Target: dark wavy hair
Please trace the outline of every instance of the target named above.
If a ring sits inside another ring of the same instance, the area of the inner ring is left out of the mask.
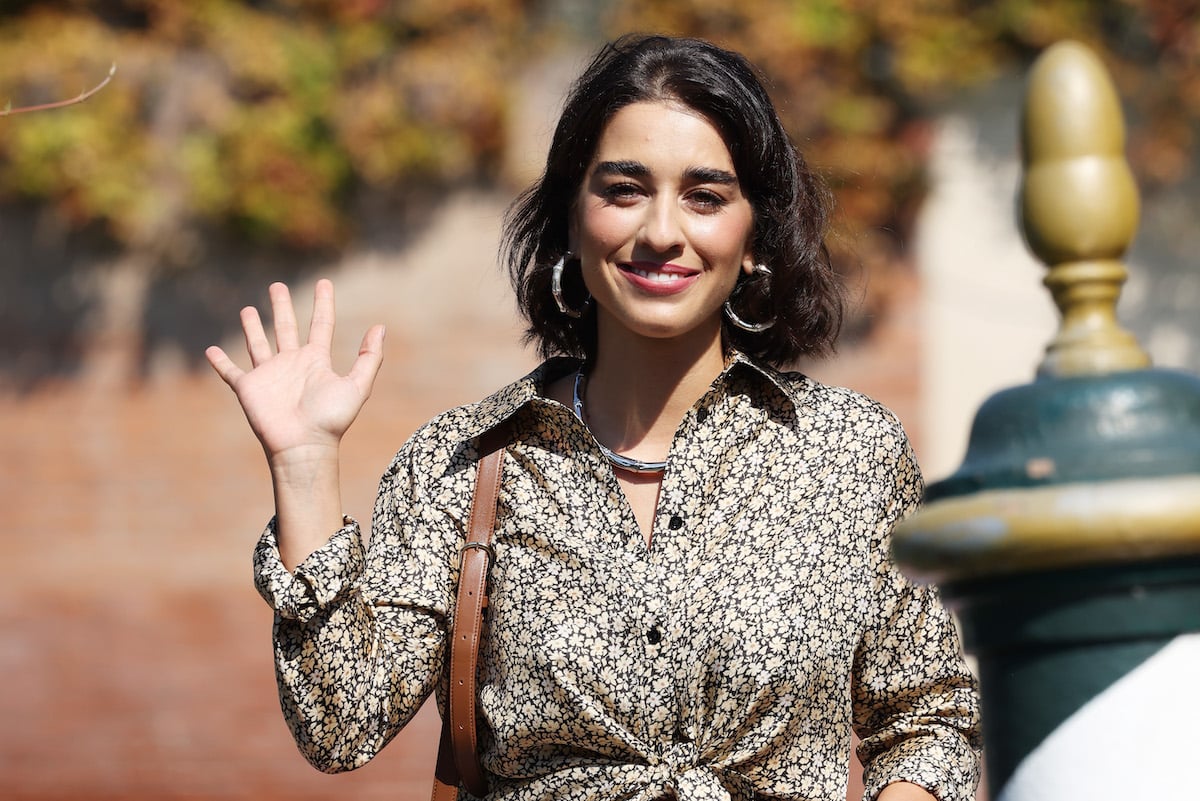
[[[529,322],[525,340],[536,342],[543,356],[558,354],[594,358],[596,345],[595,304],[578,320],[562,314],[551,298],[551,266],[568,251],[568,218],[606,123],[624,106],[643,101],[677,102],[705,116],[724,137],[742,190],[753,207],[754,228],[751,248],[756,260],[773,271],[769,278],[741,276],[733,294],[735,310],[742,319],[756,322],[774,318],[776,324],[761,333],[747,332],[723,320],[725,343],[767,364],[782,366],[804,356],[821,356],[831,351],[841,326],[844,300],[842,283],[832,267],[824,239],[829,215],[829,194],[789,138],[755,69],[743,56],[698,39],[629,35],[603,47],[569,92],[551,143],[543,176],[516,199],[504,220],[503,254],[522,312]],[[564,273],[564,291],[569,306],[579,308],[587,295],[578,268]]]

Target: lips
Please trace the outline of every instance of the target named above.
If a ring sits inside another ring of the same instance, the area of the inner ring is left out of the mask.
[[[700,275],[700,271],[668,263],[660,264],[645,262],[631,262],[618,265],[624,276],[634,285],[647,292],[658,295],[673,294],[687,288]]]

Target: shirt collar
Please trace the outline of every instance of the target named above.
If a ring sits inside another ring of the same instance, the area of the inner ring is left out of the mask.
[[[742,352],[734,350],[727,357],[726,366],[718,380],[727,383],[735,376],[742,375],[761,381],[765,380],[779,392],[795,410],[799,409],[803,395],[807,394],[811,381],[799,373],[783,373],[771,367],[758,363]]]
[[[476,436],[514,415],[522,407],[542,397],[543,388],[549,383],[579,367],[582,360],[573,357],[557,356],[546,360],[528,374],[485,398],[474,405],[471,424],[466,432],[468,438]],[[769,382],[795,407],[799,406],[800,396],[806,392],[805,381],[796,382],[796,374],[784,374],[770,367],[759,364],[740,351],[732,350],[727,355],[723,371],[714,382],[714,386],[727,386],[733,376],[744,375]]]
[[[558,356],[546,360],[528,374],[473,405],[469,430],[465,432],[469,438],[476,436],[509,418],[525,405],[541,397],[545,386],[559,377],[578,368],[581,362],[578,358]]]

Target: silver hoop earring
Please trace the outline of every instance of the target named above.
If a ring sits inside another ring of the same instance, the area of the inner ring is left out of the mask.
[[[760,323],[750,323],[738,316],[733,310],[731,303],[745,283],[739,282],[724,304],[724,312],[731,324],[738,328],[751,333],[760,333],[772,327],[776,321],[775,317]],[[767,279],[772,275],[772,271],[766,265],[758,264],[753,266],[752,274]]]
[[[565,302],[562,290],[562,276],[567,259],[573,255],[568,251],[553,265],[552,272],[551,291],[558,310],[563,314],[572,318],[580,318],[586,310],[591,301],[590,294],[585,300],[583,305],[579,310],[571,309]]]

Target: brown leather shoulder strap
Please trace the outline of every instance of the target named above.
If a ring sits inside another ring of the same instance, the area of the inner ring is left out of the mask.
[[[479,439],[480,456],[466,540],[461,556],[457,598],[450,647],[450,680],[448,709],[443,724],[432,801],[454,801],[459,781],[476,797],[486,797],[487,787],[477,753],[475,701],[479,643],[482,631],[483,611],[487,604],[487,576],[494,553],[492,545],[501,478],[504,447],[507,441],[507,426],[501,425],[486,432]]]

